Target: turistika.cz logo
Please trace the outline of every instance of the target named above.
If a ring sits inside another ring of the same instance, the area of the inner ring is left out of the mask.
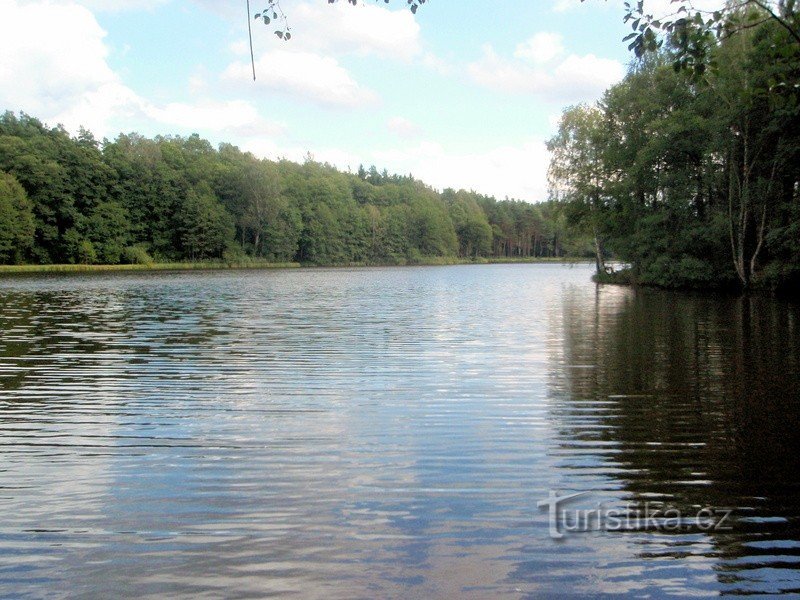
[[[598,531],[613,532],[641,531],[684,532],[695,531],[700,532],[729,531],[732,509],[702,508],[689,514],[675,507],[655,502],[635,503],[631,502],[623,506],[607,506],[602,501],[588,508],[574,506],[578,500],[589,497],[593,492],[587,491],[560,496],[557,491],[551,490],[547,499],[538,502],[538,507],[548,512],[549,536],[554,539],[561,539],[570,534]]]

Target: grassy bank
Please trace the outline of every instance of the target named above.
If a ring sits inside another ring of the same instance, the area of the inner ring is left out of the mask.
[[[279,263],[255,261],[232,262],[228,261],[214,261],[132,264],[102,265],[70,264],[30,265],[0,265],[0,275],[48,273],[83,273],[106,272],[210,270],[245,269],[280,269],[323,266],[329,267],[412,266],[437,266],[483,264],[506,264],[579,263],[586,262],[586,259],[570,258],[485,258],[469,259],[453,257],[427,257],[413,262],[399,263],[353,263],[326,265],[303,264],[294,262],[283,262]]]
[[[159,271],[182,270],[208,270],[231,269],[269,269],[300,268],[300,263],[280,263],[258,262],[253,261],[243,262],[205,261],[201,262],[188,262],[104,265],[68,264],[34,265],[0,265],[0,275],[8,274],[63,273],[119,272],[130,271]]]
[[[692,293],[711,294],[718,296],[738,296],[746,294],[778,296],[793,299],[798,298],[797,287],[780,286],[775,284],[775,280],[763,279],[752,282],[751,286],[746,291],[734,281],[703,281],[679,280],[655,281],[638,278],[632,268],[624,268],[613,272],[601,274],[594,274],[591,279],[596,283],[613,285],[630,286],[651,289]],[[789,277],[785,281],[790,281]]]
[[[562,264],[566,263],[573,264],[594,263],[594,258],[572,257],[554,257],[516,258],[494,257],[495,258],[480,259],[483,263],[490,264]]]
[[[354,267],[385,267],[408,266],[444,266],[467,265],[508,264],[573,264],[593,262],[593,259],[587,259],[571,257],[553,258],[549,257],[527,258],[506,258],[482,257],[472,258],[450,257],[424,257],[414,260],[387,262],[354,262],[338,264],[302,264],[301,267],[320,267],[331,268]]]

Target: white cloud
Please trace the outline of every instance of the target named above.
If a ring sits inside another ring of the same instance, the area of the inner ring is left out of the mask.
[[[596,98],[611,85],[621,80],[625,73],[624,67],[616,61],[601,58],[589,54],[584,56],[571,55],[567,57],[554,68],[553,73],[556,83],[554,87],[559,95],[571,100],[590,100]]]
[[[569,103],[597,99],[606,88],[622,79],[625,72],[623,65],[615,60],[600,58],[592,54],[584,55],[551,56],[546,64],[531,65],[521,60],[507,59],[498,55],[490,45],[485,45],[482,59],[468,65],[468,73],[475,83],[493,90],[508,93],[527,94],[536,95],[547,101],[555,103]],[[532,44],[523,44],[523,55],[532,48]]]
[[[246,152],[250,152],[260,158],[267,158],[271,159],[288,158],[293,161],[294,157],[289,157],[282,153],[279,146],[274,140],[262,138],[254,138],[239,145],[242,150]]]
[[[236,56],[245,57],[249,58],[249,47],[248,42],[244,39],[238,39],[229,45],[230,52]]]
[[[544,64],[549,62],[564,53],[563,40],[561,35],[557,33],[545,32],[539,32],[524,42],[517,45],[514,55],[517,58],[524,59],[537,64]]]
[[[285,159],[300,163],[303,163],[309,154],[316,161],[333,165],[343,170],[353,171],[360,164],[369,162],[364,156],[359,157],[352,153],[339,148],[332,148],[316,147],[312,150],[306,146],[294,145],[285,146],[268,139],[254,138],[244,142],[241,146],[242,150],[253,153],[257,157],[275,160],[280,159]]]
[[[472,189],[482,193],[494,195],[499,198],[509,197],[530,201],[539,201],[547,199],[547,184],[546,175],[549,162],[549,156],[543,139],[532,139],[522,144],[498,146],[481,152],[467,153],[449,151],[438,143],[426,141],[412,147],[375,153],[373,163],[387,167],[391,172],[411,173],[416,177],[440,189],[448,187]]]
[[[169,0],[79,0],[81,4],[94,11],[117,12],[123,11],[140,10],[144,9],[149,10],[154,8],[167,2]]]
[[[57,121],[72,129],[80,124],[102,132],[108,119],[118,111],[129,111],[136,108],[137,96],[122,83],[106,62],[108,51],[104,43],[105,33],[89,10],[72,3],[57,3],[45,1],[20,3],[14,0],[0,0],[0,14],[4,15],[0,23],[0,106],[12,110],[22,110],[40,117]]]
[[[192,131],[200,130],[232,133],[242,136],[279,135],[283,128],[262,118],[254,106],[244,101],[218,102],[203,100],[192,103],[170,103],[163,106],[152,103],[129,88],[107,63],[108,50],[104,41],[106,34],[88,9],[70,2],[0,0],[0,84],[0,108],[24,111],[52,124],[60,123],[74,133],[80,125],[90,129],[99,137],[116,133],[110,130],[112,122],[123,119],[127,122],[151,122]],[[198,90],[198,81],[191,81],[189,85]]]
[[[345,68],[334,58],[303,51],[279,49],[265,53],[256,62],[257,79],[255,83],[257,87],[295,96],[324,106],[354,108],[374,104],[377,100],[377,96],[374,92],[359,85]],[[223,78],[229,82],[241,82],[252,85],[251,65],[247,62],[237,62],[230,65],[223,74]]]
[[[323,0],[284,0],[283,4],[292,36],[291,45],[298,49],[323,53],[374,55],[407,61],[420,55],[422,46],[419,25],[403,0],[394,1],[387,5],[369,0],[360,2],[354,7],[346,0],[330,4]],[[243,17],[244,1],[232,0],[225,2],[218,0],[190,0],[192,4],[199,6],[240,26]],[[284,25],[280,19],[265,26],[258,21],[253,21],[254,40],[257,46],[264,40],[278,43],[272,32]],[[252,13],[259,13],[268,4],[267,0],[251,0]],[[92,2],[115,4],[123,4],[124,0],[88,0]],[[169,1],[165,0],[133,0],[139,3]]]
[[[292,38],[288,44],[281,42],[272,34],[273,26],[256,26],[255,42],[258,58],[256,62],[257,87],[303,99],[322,106],[356,108],[376,103],[377,95],[371,90],[358,83],[340,61],[340,57],[347,54],[408,62],[416,59],[429,68],[442,72],[446,67],[429,53],[423,52],[419,25],[406,7],[394,11],[379,5],[361,3],[355,7],[346,2],[331,4],[320,2],[304,2],[287,9]],[[230,50],[240,58],[225,70],[222,78],[229,83],[246,81],[250,86],[252,77],[247,45],[240,40],[231,45]],[[267,44],[267,50],[257,50]]]
[[[238,0],[188,0],[193,4],[213,13],[222,18],[240,23],[244,15],[245,2]],[[251,9],[256,9],[255,12],[267,5],[268,0],[251,0]],[[137,0],[142,2],[148,0]],[[171,0],[164,0],[163,1],[168,2]],[[99,0],[103,2],[108,0]],[[119,0],[123,2],[126,0]]]
[[[29,111],[34,115],[51,124],[60,123],[70,132],[76,132],[79,127],[84,127],[95,133],[99,137],[104,137],[111,134],[110,125],[111,121],[120,117],[134,118],[141,114],[146,107],[146,102],[138,96],[130,89],[118,82],[108,82],[100,85],[94,89],[87,89],[80,96],[70,99],[62,98],[62,109],[54,114],[45,111]],[[34,103],[29,102],[21,106],[28,113],[27,107]]]
[[[425,52],[419,61],[421,65],[440,75],[450,75],[455,70],[453,64],[431,52]]]
[[[421,128],[415,123],[406,118],[400,116],[396,116],[389,119],[387,123],[387,129],[391,132],[402,138],[410,139],[419,137],[422,132]]]
[[[405,61],[410,61],[422,54],[420,27],[409,10],[403,6],[400,10],[391,10],[378,5],[362,3],[354,7],[343,1],[332,5],[318,1],[313,3],[304,3],[292,8],[289,17],[293,35],[292,42],[299,49],[338,54],[353,53],[360,55],[371,55]]]
[[[190,77],[188,82],[189,90],[192,96],[196,96],[206,94],[210,88],[208,77],[205,69],[199,68]]]
[[[565,12],[573,9],[577,7],[583,5],[587,4],[581,0],[555,0],[553,8],[554,12]],[[608,6],[608,0],[606,0],[601,4]],[[595,4],[599,4],[596,1]]]
[[[202,129],[215,132],[231,134],[238,137],[275,136],[285,133],[285,126],[263,119],[255,107],[248,102],[239,100],[220,102],[205,100],[195,104],[179,103],[171,103],[161,107],[149,105],[145,107],[144,112],[157,122],[190,130]]]
[[[547,169],[550,162],[544,139],[533,138],[519,145],[501,145],[479,152],[461,152],[450,149],[435,141],[425,140],[416,143],[363,154],[357,154],[338,148],[314,148],[310,152],[315,160],[329,163],[345,170],[355,170],[359,164],[369,165],[373,164],[394,173],[409,173],[436,188],[472,189],[501,199],[507,197],[534,202],[547,200]],[[308,147],[295,146],[285,147],[272,141],[253,138],[242,144],[242,149],[260,157],[273,159],[284,158],[302,163],[309,151]]]

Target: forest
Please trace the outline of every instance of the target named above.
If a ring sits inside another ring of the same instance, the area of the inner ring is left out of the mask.
[[[461,190],[437,191],[410,176],[391,175],[374,167],[348,173],[309,158],[302,164],[259,159],[226,143],[216,148],[197,135],[147,138],[136,134],[120,135],[112,141],[99,142],[85,129],[73,137],[60,126],[49,127],[30,115],[7,112],[0,117],[0,264],[106,264],[220,260],[239,263],[244,261],[295,262],[316,265],[374,264],[412,264],[451,259],[563,257],[591,255],[591,239],[568,225],[564,210],[556,201],[537,204],[495,198]]]
[[[631,45],[639,56],[622,82],[610,88],[597,104],[574,106],[564,111],[557,134],[549,141],[551,198],[564,207],[568,221],[594,236],[599,281],[633,282],[671,288],[800,290],[800,39],[795,2],[781,2],[773,12],[754,2],[728,3],[725,11],[705,20],[701,13],[671,23],[663,47],[658,47],[652,29],[639,17],[634,21]],[[630,267],[616,273],[604,264],[610,254]]]
[[[0,264],[107,264],[187,261],[288,262],[317,265],[372,264],[413,264],[460,259],[527,259],[541,257],[595,257],[598,281],[642,284],[671,288],[800,290],[800,38],[795,1],[768,5],[743,0],[706,19],[701,12],[658,24],[633,4],[627,18],[634,20],[631,47],[636,56],[623,80],[606,91],[598,102],[566,108],[550,143],[549,200],[536,204],[486,196],[470,191],[436,190],[410,175],[393,175],[373,167],[348,173],[309,158],[303,163],[260,159],[227,143],[214,147],[197,135],[144,137],[133,132],[100,142],[84,129],[75,135],[20,112],[0,115]]]

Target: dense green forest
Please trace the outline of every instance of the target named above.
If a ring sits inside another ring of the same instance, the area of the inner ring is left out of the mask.
[[[99,144],[87,130],[74,137],[60,127],[52,128],[27,115],[7,112],[0,119],[0,263],[56,264],[61,263],[108,264],[220,259],[231,261],[253,260],[318,264],[411,264],[436,258],[461,257],[559,257],[585,254],[592,247],[586,236],[570,234],[561,206],[555,203],[534,204],[491,198],[472,192],[448,190],[438,192],[410,176],[396,176],[370,168],[347,173],[309,159],[304,164],[259,159],[225,143],[217,149],[199,136],[146,138],[132,133]]]
[[[701,17],[681,20],[673,27],[662,49],[652,44],[620,83],[612,87],[597,104],[576,106],[564,111],[558,134],[548,143],[552,154],[550,177],[552,196],[564,205],[570,220],[595,237],[599,280],[633,281],[667,287],[800,290],[800,45],[791,25],[799,23],[794,3],[780,3],[778,19],[752,3],[728,4],[725,13],[715,15],[720,25],[713,33]],[[609,275],[603,261],[610,253],[631,265],[625,272]]]

